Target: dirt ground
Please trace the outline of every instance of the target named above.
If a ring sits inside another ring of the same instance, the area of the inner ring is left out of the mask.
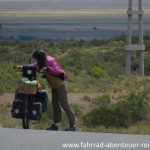
[[[73,105],[74,104],[78,104],[82,110],[86,111],[87,112],[91,110],[91,105],[93,105],[89,102],[84,100],[84,97],[87,96],[92,99],[96,98],[96,97],[100,96],[100,93],[68,93],[68,99],[69,103]],[[12,93],[5,93],[1,95],[0,96],[0,104],[7,102],[13,103],[12,102],[14,98],[14,94]],[[49,99],[51,99],[51,95],[49,92]]]

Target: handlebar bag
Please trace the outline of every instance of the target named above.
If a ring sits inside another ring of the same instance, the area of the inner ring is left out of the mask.
[[[18,80],[18,93],[25,94],[26,93],[25,90],[25,82],[29,79],[25,78],[22,78]]]
[[[21,78],[18,83],[18,92],[24,94],[36,94],[37,92],[38,81],[35,80],[31,81],[26,78]]]

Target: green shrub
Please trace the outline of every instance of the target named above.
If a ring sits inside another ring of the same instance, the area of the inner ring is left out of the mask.
[[[129,94],[129,95],[126,100],[123,104],[122,107],[122,111],[127,114],[128,118],[128,122],[131,122],[136,123],[137,121],[141,121],[143,119],[145,111],[146,111],[146,105],[144,101],[144,97],[140,94],[137,94],[133,92],[134,93]]]
[[[104,125],[105,127],[116,126],[114,127],[123,126],[125,127],[126,126],[126,122],[125,122],[127,118],[126,115],[127,114],[122,113],[118,107],[112,107],[104,106],[100,106],[98,107],[93,109],[91,112],[84,116],[83,120],[84,122],[87,126],[91,126]]]
[[[131,124],[133,124],[139,121],[143,120],[146,108],[146,106],[144,102],[144,97],[139,94],[133,93],[132,93],[124,100],[114,104],[110,104],[110,102],[107,96],[105,96],[98,98],[99,102],[98,100],[99,105],[90,112],[83,117],[83,120],[86,125],[91,126],[103,125],[107,127],[114,126],[116,127],[123,126],[125,127]],[[111,105],[108,105],[109,104]]]
[[[110,96],[108,95],[102,95],[104,96],[100,96],[96,98],[94,99],[96,100],[94,100],[96,104],[98,104],[100,106],[104,106],[104,107],[109,105],[110,103]]]

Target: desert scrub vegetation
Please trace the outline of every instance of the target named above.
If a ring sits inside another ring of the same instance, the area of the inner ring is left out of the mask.
[[[81,40],[75,40],[73,39],[51,42],[36,39],[31,41],[11,40],[13,41],[0,41],[0,87],[0,93],[5,92],[13,92],[14,90],[16,77],[18,77],[18,73],[13,69],[13,65],[20,64],[28,64],[31,59],[30,59],[32,52],[36,49],[44,49],[49,54],[56,57],[60,62],[65,69],[68,75],[68,87],[69,91],[76,92],[109,92],[107,91],[115,92],[120,91],[124,89],[133,87],[138,82],[133,78],[135,77],[137,80],[138,76],[136,76],[138,70],[138,55],[133,52],[133,76],[127,77],[124,76],[125,56],[124,44],[125,38],[124,36],[115,39],[107,40],[102,40],[94,39],[89,41]],[[150,73],[149,69],[150,61],[149,45],[150,41],[150,36],[146,34],[144,40],[146,45],[145,60],[145,71],[147,77]],[[140,83],[145,82],[145,80],[150,80],[146,77],[141,79]],[[46,83],[42,81],[44,87],[47,87]],[[135,36],[134,41],[138,40]],[[145,86],[147,86],[147,82]],[[144,86],[144,84],[141,85]]]
[[[21,122],[12,118],[11,119],[10,113],[11,107],[11,103],[9,102],[4,103],[0,104],[0,127],[15,128],[20,128],[21,126]]]
[[[96,103],[96,105],[90,112],[83,116],[83,121],[86,126],[85,129],[89,130],[93,128],[98,130],[100,131],[102,130],[101,126],[106,132],[106,130],[111,131],[109,130],[113,129],[111,132],[115,129],[123,133],[128,132],[126,133],[130,132],[127,130],[130,129],[132,127],[135,131],[131,132],[134,133],[138,131],[134,128],[138,126],[139,128],[143,126],[143,132],[145,132],[144,127],[147,126],[146,129],[148,135],[150,132],[150,126],[148,125],[149,119],[150,118],[144,117],[148,114],[150,114],[150,105],[145,99],[143,93],[138,93],[132,92],[127,96],[125,97],[121,100],[117,102],[113,103],[111,103],[110,96],[106,95],[100,96],[102,97],[97,97],[95,101]],[[120,131],[119,130],[120,129],[124,129],[124,131],[122,130]]]
[[[18,77],[18,73],[13,70],[13,65],[20,64],[28,64],[32,53],[36,49],[44,49],[49,54],[58,58],[61,63],[65,69],[68,75],[69,84],[68,85],[70,91],[83,91],[87,89],[96,91],[98,88],[98,80],[102,80],[101,76],[102,74],[105,81],[108,77],[112,75],[112,76],[119,73],[124,70],[121,65],[117,65],[119,72],[115,69],[116,62],[115,61],[110,69],[110,64],[108,61],[111,57],[114,47],[108,46],[114,41],[102,40],[98,40],[86,41],[82,40],[76,41],[78,40],[71,40],[66,40],[62,41],[54,42],[53,43],[40,40],[34,40],[29,42],[17,40],[11,41],[0,41],[0,66],[1,70],[0,79],[1,77],[0,84],[3,85],[0,89],[1,93],[4,92],[10,92],[14,91],[15,81],[16,77]],[[118,42],[118,47],[122,48],[122,42]]]
[[[110,40],[102,40],[94,39],[90,41],[80,40],[74,40],[74,39],[52,42],[40,40],[24,41],[17,40],[9,41],[0,41],[0,93],[14,92],[16,87],[16,79],[21,75],[13,69],[13,65],[24,64],[28,64],[32,53],[36,49],[44,49],[49,54],[57,58],[65,69],[68,75],[68,88],[69,92],[96,92],[102,95],[93,100],[89,97],[84,97],[85,101],[92,103],[93,110],[83,116],[82,109],[77,104],[72,106],[76,116],[81,122],[84,131],[95,131],[127,133],[131,133],[150,134],[149,116],[150,92],[150,72],[149,68],[150,64],[150,35],[145,35],[144,40],[146,45],[145,60],[145,77],[141,77],[137,75],[138,67],[138,54],[133,53],[132,60],[133,58],[133,75],[129,76],[124,76],[125,56],[124,44],[125,38],[124,36]],[[0,106],[1,126],[6,127],[21,127],[21,122],[10,117],[10,104]],[[49,111],[43,115],[42,120],[36,125],[31,128],[43,129],[49,126],[51,118],[51,104],[49,104]],[[67,118],[63,112],[62,117],[62,128],[67,125]],[[43,79],[39,78],[44,88],[49,88]],[[133,39],[136,43],[137,38]]]

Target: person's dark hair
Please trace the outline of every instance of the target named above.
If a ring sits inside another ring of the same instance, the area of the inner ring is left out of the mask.
[[[39,61],[41,61],[45,60],[46,56],[46,54],[44,50],[37,50],[33,52],[32,57],[33,58]]]

